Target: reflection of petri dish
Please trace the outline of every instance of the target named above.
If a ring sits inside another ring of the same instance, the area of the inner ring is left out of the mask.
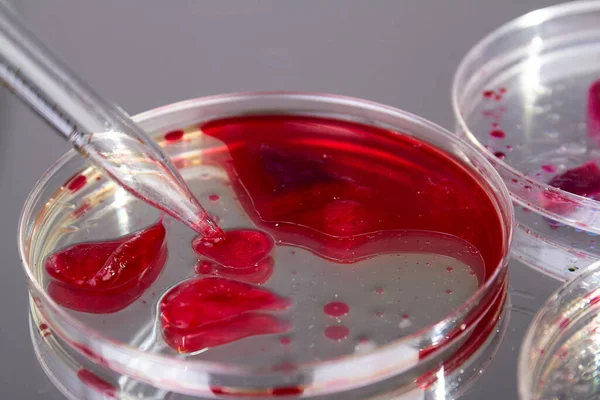
[[[185,400],[198,399],[198,397],[165,391],[102,367],[81,356],[63,341],[52,333],[35,305],[31,303],[30,328],[31,338],[36,356],[43,369],[56,387],[69,399],[104,399],[108,398],[129,399],[149,398],[154,399]],[[466,343],[439,367],[422,376],[413,387],[397,389],[391,382],[389,391],[384,398],[391,398],[399,400],[434,400],[441,397],[446,400],[458,398],[472,387],[492,360],[501,342],[507,328],[509,317],[504,297],[498,297],[496,306],[488,312]],[[361,397],[362,393],[346,393],[347,398],[374,399],[382,399],[381,395],[374,398]]]
[[[595,164],[585,163],[598,160],[597,138],[600,131],[600,102],[598,98],[600,74],[600,27],[597,22],[600,17],[600,1],[568,3],[532,12],[502,26],[483,39],[465,56],[454,77],[452,96],[458,134],[476,146],[498,170],[516,203],[516,215],[520,228],[516,229],[513,253],[527,263],[561,279],[569,279],[580,269],[600,257],[598,238],[600,231],[600,207],[594,187],[600,180]],[[585,188],[573,186],[585,182]]]
[[[250,394],[261,397],[284,392],[312,397],[361,389],[358,398],[387,393],[412,384],[461,347],[485,323],[489,310],[497,310],[506,289],[506,258],[512,222],[509,196],[494,170],[478,153],[441,128],[406,113],[372,103],[327,95],[268,93],[221,96],[178,103],[138,116],[138,122],[164,146],[195,194],[226,230],[244,230],[248,239],[269,249],[268,258],[241,270],[214,264],[219,243],[198,253],[192,249],[193,231],[165,219],[167,245],[153,246],[159,213],[117,188],[71,153],[63,157],[41,180],[26,203],[21,226],[21,250],[35,304],[46,322],[69,350],[78,352],[96,365],[155,388],[200,396]],[[68,253],[87,267],[48,275],[47,256],[86,242],[84,257]],[[106,289],[116,265],[105,260],[128,260],[123,248],[135,249],[136,261],[151,257],[153,262]],[[209,284],[221,290],[207,302],[181,297]],[[406,196],[424,196],[424,201],[391,215],[389,203],[400,204]],[[251,296],[232,307],[219,305],[225,290]],[[96,261],[102,266],[101,283],[81,273]],[[183,301],[167,311],[163,301],[175,298]],[[409,224],[421,219],[428,222],[417,229]],[[258,228],[272,239],[254,236]],[[428,162],[441,163],[429,173]],[[418,155],[418,164],[404,154]]]
[[[600,388],[600,368],[598,364],[598,355],[600,351],[600,264],[595,263],[575,279],[563,286],[552,295],[535,317],[528,330],[520,352],[518,368],[519,390],[520,398],[524,400],[566,399],[579,400],[597,398]]]

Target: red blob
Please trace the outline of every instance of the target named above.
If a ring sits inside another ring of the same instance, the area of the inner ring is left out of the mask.
[[[587,115],[587,134],[588,138],[592,140],[596,145],[600,145],[600,79],[591,85],[588,90]]]
[[[211,259],[225,267],[235,268],[237,269],[253,267],[266,258],[271,251],[274,245],[273,239],[267,234],[261,231],[248,229],[244,230],[235,230],[227,231],[222,239],[215,240],[200,236],[193,240],[192,246],[197,253]]]
[[[250,336],[265,334],[283,333],[289,330],[289,323],[269,314],[263,314],[255,311],[275,311],[288,309],[290,301],[263,289],[245,283],[218,277],[207,277],[188,280],[178,285],[165,294],[160,303],[160,320],[164,339],[169,346],[181,353],[195,352],[208,347],[218,346]]]
[[[496,129],[495,129],[490,132],[490,136],[494,138],[502,139],[505,138],[506,135],[504,131]]]
[[[208,196],[208,199],[211,201],[218,201],[220,197],[216,194],[212,194]]]
[[[169,142],[174,142],[178,141],[182,139],[184,135],[184,131],[182,130],[175,130],[170,132],[169,132],[164,135],[164,139]]]
[[[62,306],[79,311],[94,313],[109,313],[121,310],[141,296],[146,289],[152,285],[160,273],[167,257],[167,248],[164,240],[166,233],[164,226],[160,223],[114,241],[84,243],[76,244],[50,255],[45,262],[45,270],[52,278],[48,288],[50,296]]]
[[[285,346],[286,346],[290,345],[292,341],[291,338],[287,337],[283,337],[280,339],[280,343]]]
[[[550,185],[574,194],[595,199],[600,201],[600,169],[596,163],[592,161],[589,161],[579,167],[568,170],[552,178],[548,183]]]
[[[498,151],[499,152],[495,152],[494,155],[495,156],[501,160],[504,160],[506,158],[506,154],[504,152]]]
[[[92,388],[101,394],[110,398],[116,398],[118,390],[115,386],[86,369],[81,369],[77,372],[77,376],[82,383],[91,388]]]
[[[66,187],[70,190],[74,192],[75,192],[81,189],[87,182],[87,178],[83,175],[77,175],[68,182]]]
[[[490,272],[497,266],[504,252],[500,219],[485,182],[479,182],[460,162],[428,144],[406,135],[356,123],[323,118],[292,116],[249,116],[212,121],[201,126],[202,132],[227,144],[222,150],[207,153],[205,162],[221,166],[227,171],[237,198],[255,224],[273,236],[276,242],[306,248],[323,257],[342,263],[350,263],[378,253],[396,251],[403,241],[399,232],[422,231],[446,233],[468,241],[480,251]],[[245,247],[238,256],[218,242],[213,246],[199,247],[204,240],[196,239],[193,247],[203,255],[226,266],[244,266],[263,256],[268,250],[260,243]]]
[[[346,326],[340,325],[333,325],[328,327],[327,327],[324,332],[325,335],[328,339],[339,342],[347,338],[350,332],[350,331]]]
[[[488,98],[492,98],[494,96],[495,92],[492,90],[486,90],[482,92],[483,97]]]
[[[542,165],[541,168],[544,172],[551,173],[555,172],[557,167],[551,164],[544,164],[546,165]]]
[[[349,306],[345,303],[341,302],[330,302],[324,306],[323,311],[328,316],[336,318],[344,316],[348,314],[350,310]]]
[[[215,394],[221,396],[233,396],[240,397],[238,396],[251,397],[275,397],[296,396],[301,395],[304,391],[303,387],[294,386],[286,387],[274,388],[270,390],[265,392],[259,391],[250,391],[246,392],[242,390],[237,389],[231,390],[226,388],[216,387],[211,387],[211,391]]]

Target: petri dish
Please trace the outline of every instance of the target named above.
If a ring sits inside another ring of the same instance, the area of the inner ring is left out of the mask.
[[[135,120],[165,148],[197,197],[228,233],[224,242],[207,243],[118,188],[70,151],[43,175],[25,204],[20,226],[20,252],[29,281],[35,325],[59,343],[50,347],[60,354],[73,354],[90,365],[86,370],[111,372],[116,396],[130,379],[154,390],[202,398],[296,396],[321,399],[333,394],[363,399],[410,391],[423,382],[433,385],[432,372],[456,355],[477,350],[471,345],[493,317],[495,322],[505,303],[507,258],[513,220],[510,198],[499,176],[483,156],[447,131],[410,114],[371,102],[329,95],[293,93],[251,93],[218,96],[181,102],[141,114]],[[428,174],[427,162],[440,163],[435,173]],[[99,383],[85,373],[83,381]]]
[[[598,360],[600,345],[600,322],[599,313],[600,287],[600,263],[594,263],[580,275],[557,290],[547,301],[537,314],[529,327],[520,351],[518,366],[518,383],[519,395],[522,400],[565,399],[581,400],[597,398],[600,387]]]
[[[575,276],[585,267],[599,258],[598,237],[600,233],[600,204],[595,192],[598,153],[597,136],[600,111],[598,97],[600,90],[600,28],[597,23],[600,13],[600,1],[575,1],[531,12],[504,25],[489,34],[473,47],[463,59],[455,74],[452,89],[452,100],[456,123],[456,133],[476,147],[496,168],[507,186],[516,205],[515,212],[518,223],[512,252],[525,263],[565,281]]]

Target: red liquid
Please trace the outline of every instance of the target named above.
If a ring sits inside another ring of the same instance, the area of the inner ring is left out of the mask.
[[[200,236],[193,240],[192,247],[198,253],[216,262],[225,267],[240,269],[252,267],[256,265],[267,257],[273,248],[274,244],[273,239],[267,234],[261,231],[249,230],[234,230],[225,232],[223,237],[216,240]]]
[[[350,310],[349,306],[345,303],[341,302],[332,302],[325,305],[322,311],[327,315],[331,317],[338,318],[344,316],[348,314]]]
[[[587,114],[587,132],[588,138],[592,141],[597,145],[600,145],[600,79],[591,85],[588,91]]]
[[[165,140],[169,142],[174,142],[178,141],[182,139],[184,135],[184,131],[182,130],[177,130],[166,133],[164,136]]]
[[[87,180],[87,178],[83,175],[78,175],[73,178],[67,183],[67,189],[71,190],[71,191],[75,192],[81,189],[86,184]]]
[[[571,193],[596,200],[600,200],[600,169],[595,161],[589,161],[580,166],[566,171],[552,178],[547,184]],[[600,80],[593,83],[588,90],[587,115],[587,136],[596,145],[600,145]],[[546,206],[555,212],[564,213],[574,209],[576,205],[569,201],[561,199],[556,196],[551,194],[546,196]],[[546,169],[542,166],[543,171],[554,172]]]
[[[450,234],[470,242],[483,256],[488,274],[496,268],[503,253],[502,229],[497,209],[490,200],[491,191],[485,188],[459,163],[441,151],[417,139],[374,127],[322,118],[287,116],[264,116],[260,117],[242,117],[213,121],[203,125],[202,131],[227,145],[227,151],[211,151],[204,155],[203,162],[216,164],[227,171],[238,198],[255,224],[271,234],[277,243],[304,247],[326,258],[342,263],[350,263],[381,253],[401,251],[406,233],[425,231]]]
[[[90,371],[85,369],[82,369],[77,372],[77,376],[81,382],[87,386],[92,388],[103,395],[111,398],[115,398],[117,393],[117,389],[111,384],[96,375]]]
[[[502,139],[506,136],[504,131],[496,129],[495,129],[490,132],[490,136],[494,138]]]
[[[153,226],[116,240],[75,244],[50,255],[45,262],[45,270],[52,278],[48,288],[49,295],[60,305],[74,310],[92,313],[109,313],[121,310],[141,296],[146,289],[152,285],[160,273],[167,257],[167,248],[165,242],[165,229],[161,222]]]
[[[561,174],[554,177],[549,181],[549,185],[553,186],[571,193],[585,197],[591,198],[596,200],[600,200],[600,169],[596,163],[592,161],[589,161],[579,167],[568,170]]]
[[[286,309],[291,305],[288,300],[258,287],[232,280],[215,277],[191,279],[178,285],[165,294],[160,304],[160,320],[164,339],[169,346],[182,353],[194,352],[207,348],[221,345],[254,335],[283,333],[288,331],[290,327],[288,323],[271,314],[265,314],[264,311],[277,311]]]
[[[327,338],[333,341],[339,342],[347,338],[350,332],[350,331],[346,326],[340,325],[333,325],[325,328],[324,334]]]

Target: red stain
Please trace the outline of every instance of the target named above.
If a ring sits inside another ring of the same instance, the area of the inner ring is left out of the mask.
[[[324,332],[324,335],[329,339],[333,341],[339,342],[347,338],[351,331],[345,326],[341,325],[333,325],[327,327]]]
[[[184,135],[184,131],[182,130],[175,130],[170,132],[169,132],[164,135],[164,139],[169,142],[174,142],[178,141],[182,139]]]
[[[505,138],[506,135],[504,131],[497,129],[490,131],[490,136],[494,138],[501,139]]]
[[[496,157],[501,160],[504,160],[506,158],[506,154],[504,152],[498,151],[493,153],[495,157]]]
[[[323,311],[328,316],[336,318],[342,317],[348,314],[350,310],[349,306],[345,303],[341,302],[330,302],[324,306]]]
[[[115,386],[86,369],[81,369],[77,372],[77,376],[82,383],[98,392],[103,395],[112,398],[116,398],[118,390]]]
[[[285,346],[286,346],[290,345],[292,341],[290,337],[283,337],[280,339],[280,343]]]
[[[209,200],[215,202],[213,201],[218,201],[220,197],[216,194],[212,194],[208,196],[208,198]]]
[[[492,98],[494,96],[495,92],[492,90],[484,90],[482,93],[483,97],[488,98]]]
[[[555,172],[557,167],[551,164],[545,164],[541,166],[541,168],[544,172],[551,173]]]
[[[74,218],[78,218],[80,217],[88,211],[91,207],[91,206],[88,202],[84,202],[84,203],[75,210],[74,210],[72,214]]]
[[[285,333],[290,327],[288,323],[271,314],[257,312],[286,310],[290,305],[290,301],[261,288],[244,283],[218,277],[207,277],[188,280],[178,285],[165,294],[159,306],[160,320],[163,336],[167,344],[181,353],[188,353],[229,343],[246,337],[265,334]]]
[[[67,189],[71,190],[71,191],[75,192],[83,188],[87,182],[87,178],[83,175],[80,174],[71,179],[66,185]]]
[[[95,313],[109,313],[118,311],[126,307],[142,295],[145,290],[152,285],[160,273],[167,257],[167,249],[165,241],[165,227],[160,222],[153,226],[112,241],[81,243],[70,246],[49,256],[45,262],[45,270],[52,279],[48,287],[49,295],[61,306],[84,312]]]
[[[588,138],[592,140],[596,145],[600,145],[600,79],[591,85],[588,90],[587,113],[587,134]]]
[[[229,389],[221,387],[211,387],[212,393],[217,395],[224,396],[232,396],[255,397],[276,397],[297,396],[301,395],[304,391],[303,387],[295,386],[288,387],[283,387],[275,388],[265,391],[246,391],[238,389]]]

